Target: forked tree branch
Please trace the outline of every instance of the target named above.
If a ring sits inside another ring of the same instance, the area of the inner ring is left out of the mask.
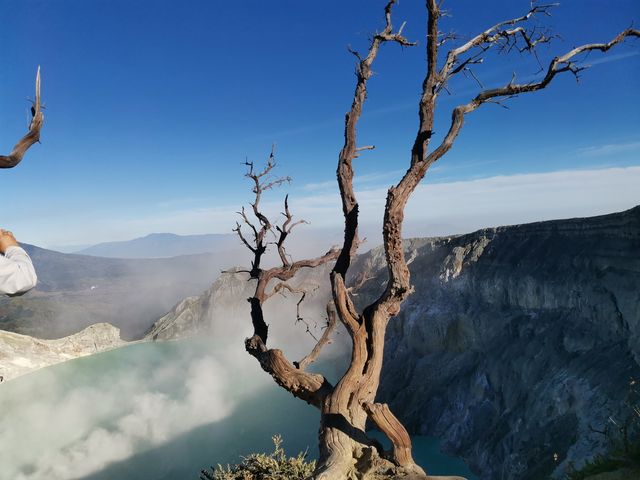
[[[337,315],[332,301],[327,304],[326,310],[327,316],[327,324],[321,337],[317,342],[311,352],[299,362],[293,364],[302,370],[303,370],[317,359],[323,347],[331,343],[331,335],[332,335],[337,323]]]
[[[319,408],[321,407],[324,397],[332,391],[333,387],[323,375],[306,372],[298,368],[288,361],[281,350],[277,349],[267,349],[256,335],[245,340],[245,346],[247,351],[258,360],[263,370],[271,375],[275,382],[295,396]]]
[[[358,205],[353,186],[353,160],[358,156],[357,135],[356,129],[366,98],[366,84],[372,74],[372,65],[382,45],[387,42],[394,42],[404,46],[411,46],[415,44],[407,40],[402,34],[404,23],[398,31],[394,32],[391,16],[393,7],[397,0],[391,0],[385,6],[385,29],[373,36],[366,57],[362,58],[357,52],[353,52],[358,59],[356,70],[357,81],[351,108],[345,117],[344,144],[339,156],[337,175],[342,204],[343,213],[345,218],[345,228],[343,248],[334,268],[334,272],[344,277],[359,243],[358,236]]]
[[[464,44],[456,48],[449,51],[444,64],[438,75],[441,85],[446,84],[449,79],[461,70],[458,64],[461,56],[478,47],[482,49],[480,53],[484,52],[488,48],[501,40],[509,41],[509,39],[519,36],[523,39],[526,45],[525,50],[532,50],[537,44],[547,42],[550,38],[543,33],[534,38],[535,29],[528,31],[522,27],[518,27],[511,29],[506,29],[503,27],[513,26],[527,21],[539,14],[550,16],[550,9],[560,5],[556,3],[551,4],[533,6],[526,14],[519,17],[500,22],[485,30],[472,38]],[[468,63],[470,60],[462,61],[462,64]]]
[[[628,37],[640,37],[640,30],[628,28],[620,33],[608,43],[595,43],[587,44],[577,47],[562,55],[554,58],[550,63],[543,78],[534,82],[523,84],[516,84],[512,81],[502,87],[482,91],[468,103],[457,107],[453,110],[451,125],[443,141],[434,151],[429,154],[420,170],[424,170],[450,150],[463,125],[465,115],[475,110],[483,104],[503,98],[511,98],[520,94],[533,92],[546,88],[558,74],[569,72],[576,75],[587,67],[578,66],[572,59],[585,52],[596,51],[606,52],[614,46],[622,42]]]
[[[322,256],[317,258],[297,261],[285,266],[280,266],[265,270],[260,269],[255,278],[257,282],[253,297],[248,299],[251,306],[251,317],[254,330],[253,336],[245,340],[245,347],[248,353],[258,359],[262,367],[266,371],[274,378],[276,382],[296,396],[320,408],[323,396],[329,393],[333,388],[323,376],[318,374],[308,374],[297,367],[287,359],[281,351],[267,348],[268,332],[268,326],[264,318],[263,305],[272,294],[266,293],[266,289],[270,281],[276,279],[282,282],[275,287],[274,291],[290,288],[294,291],[300,291],[289,286],[286,282],[294,277],[297,272],[304,268],[314,268],[332,261],[338,257],[339,250],[332,249]],[[299,312],[300,302],[297,306],[297,318],[300,318]],[[291,372],[295,370],[295,375]]]
[[[275,226],[279,233],[279,237],[276,243],[277,249],[283,266],[289,266],[291,262],[286,252],[285,243],[286,239],[295,226],[309,223],[303,219],[293,222],[293,216],[290,211],[288,203],[288,195],[286,195],[284,202],[284,212],[281,214],[285,217],[285,221],[282,226]]]
[[[40,67],[38,67],[35,85],[35,96],[31,110],[32,119],[31,120],[28,133],[18,141],[8,156],[0,155],[0,169],[13,168],[21,162],[25,154],[29,148],[40,140],[40,132],[44,122],[44,116],[42,109],[40,90],[41,77],[40,74]]]
[[[261,261],[267,249],[267,242],[266,235],[271,232],[273,227],[271,222],[267,216],[263,214],[260,208],[261,197],[264,192],[278,186],[291,181],[290,177],[282,177],[274,179],[270,179],[270,173],[275,166],[275,145],[272,149],[264,169],[258,172],[254,171],[254,162],[245,161],[248,170],[245,176],[252,181],[253,185],[252,190],[254,194],[254,200],[251,204],[253,215],[258,220],[259,229],[249,218],[244,207],[238,213],[242,219],[243,223],[251,229],[254,237],[252,243],[248,241],[242,232],[242,224],[236,221],[236,227],[232,230],[236,232],[242,242],[254,255],[252,262],[251,278],[257,278],[261,270]]]

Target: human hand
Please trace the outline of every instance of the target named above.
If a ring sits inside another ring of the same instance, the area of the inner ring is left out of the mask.
[[[6,230],[0,229],[0,254],[4,254],[9,247],[14,246],[19,246],[12,232]]]

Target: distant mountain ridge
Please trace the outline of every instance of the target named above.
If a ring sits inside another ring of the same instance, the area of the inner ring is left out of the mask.
[[[232,234],[216,234],[182,235],[170,233],[152,233],[146,236],[124,241],[105,242],[73,252],[77,254],[111,258],[166,258],[178,256],[227,251],[239,251],[240,247],[237,237]]]

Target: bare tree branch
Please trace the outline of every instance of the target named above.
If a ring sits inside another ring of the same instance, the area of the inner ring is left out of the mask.
[[[32,119],[30,123],[28,133],[18,141],[8,156],[0,155],[0,168],[13,168],[21,162],[25,154],[29,148],[40,140],[40,132],[44,122],[44,115],[42,112],[42,108],[40,92],[41,77],[40,74],[40,67],[38,67],[35,85],[35,96],[31,110]]]
[[[236,223],[236,227],[232,231],[236,232],[243,244],[250,250],[255,254],[256,253],[256,249],[246,240],[241,230],[241,226],[237,221]]]
[[[512,26],[526,21],[539,14],[550,15],[550,10],[559,5],[556,3],[541,5],[534,5],[525,15],[515,18],[503,21],[496,24],[470,39],[468,42],[448,52],[444,65],[438,74],[439,80],[444,85],[450,77],[461,70],[456,69],[460,56],[477,47],[483,48],[483,50],[502,39],[508,39],[520,35],[524,40],[527,45],[527,49],[531,50],[539,43],[543,43],[549,40],[545,35],[541,35],[536,39],[532,38],[533,33],[528,33],[523,27],[517,27],[513,29],[505,29],[502,27]]]
[[[290,177],[281,177],[273,180],[269,180],[270,173],[276,165],[275,160],[275,146],[273,146],[264,169],[258,172],[254,171],[254,162],[244,161],[248,171],[245,175],[253,184],[252,191],[254,194],[254,200],[251,204],[253,215],[257,220],[259,228],[249,219],[244,207],[238,213],[244,222],[251,230],[254,236],[252,245],[244,236],[242,232],[240,223],[236,221],[236,227],[232,230],[237,233],[242,242],[254,255],[252,262],[252,278],[258,278],[261,268],[262,257],[266,253],[267,247],[266,235],[272,231],[273,225],[267,216],[263,214],[260,208],[260,203],[263,192],[291,181]]]
[[[244,206],[243,205],[240,212],[236,212],[241,216],[245,224],[249,226],[253,232],[254,236],[254,240],[257,240],[259,235],[258,231],[254,225],[249,219],[246,213]]]
[[[301,323],[305,325],[307,333],[318,343],[318,340],[312,331],[311,326],[308,321],[306,321],[301,312],[301,306],[309,292],[306,288],[301,287],[293,287],[286,282],[280,282],[273,288],[271,292],[265,295],[265,301],[274,295],[279,293],[283,296],[285,296],[284,292],[285,290],[293,294],[300,294],[300,297],[296,305],[296,323]],[[317,290],[318,286],[316,284],[313,290]]]
[[[339,250],[332,249],[322,256],[317,258],[297,261],[286,266],[276,267],[266,270],[252,271],[252,277],[257,279],[254,296],[248,299],[251,306],[251,317],[254,330],[254,335],[245,341],[245,347],[248,353],[258,359],[262,367],[266,371],[274,378],[276,382],[296,396],[320,408],[324,396],[334,389],[322,375],[314,374],[307,374],[288,361],[280,350],[267,349],[268,327],[264,319],[263,304],[274,293],[266,294],[266,288],[271,280],[276,279],[284,282],[275,287],[274,291],[289,288],[296,292],[296,288],[290,287],[286,282],[294,277],[297,272],[304,268],[314,268],[335,260],[339,254]],[[300,302],[297,304],[297,317],[301,319],[299,311]],[[291,373],[295,369],[297,373]]]
[[[322,402],[325,397],[334,387],[327,381],[325,377],[319,374],[309,373],[297,368],[287,360],[282,351],[277,349],[266,349],[258,336],[253,336],[245,341],[245,346],[247,351],[258,360],[263,370],[270,374],[277,383],[295,396],[321,409]]]
[[[327,304],[326,310],[327,316],[327,324],[321,337],[317,342],[312,351],[299,362],[294,362],[295,366],[302,370],[305,370],[307,366],[314,362],[318,357],[323,347],[331,343],[331,335],[332,335],[337,323],[337,315],[332,301]]]
[[[358,53],[351,50],[359,60],[356,69],[357,80],[352,107],[345,117],[344,144],[340,153],[337,174],[342,203],[342,207],[345,220],[345,231],[342,252],[333,270],[344,277],[358,245],[357,221],[358,213],[358,206],[353,186],[353,159],[357,157],[356,129],[366,97],[366,85],[372,74],[372,65],[382,44],[389,42],[394,42],[404,46],[411,46],[415,44],[408,41],[402,34],[402,27],[394,34],[391,16],[393,7],[397,0],[391,0],[385,5],[385,27],[382,32],[376,33],[373,37],[366,57],[362,58]]]
[[[280,234],[276,244],[279,256],[283,265],[285,267],[290,265],[290,261],[286,252],[285,245],[284,245],[287,238],[295,226],[308,223],[304,220],[293,222],[293,216],[290,211],[288,203],[288,195],[286,195],[284,202],[284,212],[281,213],[285,217],[285,221],[282,226],[276,226],[276,228]]]
[[[614,46],[620,43],[628,37],[640,37],[640,31],[630,28],[620,33],[608,43],[598,43],[586,44],[575,48],[561,56],[556,57],[551,61],[543,78],[539,81],[523,84],[515,84],[513,78],[506,86],[482,91],[469,103],[457,107],[453,110],[450,128],[443,141],[434,151],[430,153],[423,166],[424,170],[450,150],[463,125],[465,115],[475,110],[483,104],[495,99],[512,97],[517,95],[536,91],[547,87],[557,74],[569,72],[575,75],[586,68],[576,65],[573,60],[578,55],[585,52],[596,51],[606,52]]]
[[[365,146],[356,148],[356,154],[354,155],[354,159],[357,158],[359,158],[360,154],[360,152],[365,151],[372,150],[376,149],[374,145],[367,145],[369,146]]]

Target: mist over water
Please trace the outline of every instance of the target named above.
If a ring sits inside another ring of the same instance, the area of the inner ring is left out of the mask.
[[[157,446],[199,425],[219,420],[230,413],[238,393],[230,383],[230,372],[222,366],[220,359],[193,343],[189,345],[167,344],[141,344],[78,360],[40,371],[8,383],[0,387],[0,408],[5,413],[0,421],[0,437],[2,441],[0,460],[6,478],[22,480],[43,478],[60,479],[80,478],[100,470],[110,463],[123,460],[134,454]]]
[[[160,343],[143,343],[47,368],[0,385],[0,452],[1,478],[20,480],[99,480],[152,478],[159,480],[198,478],[199,470],[220,463],[237,463],[242,455],[272,449],[271,435],[282,434],[289,454],[307,450],[312,458],[317,455],[318,412],[273,384],[271,380],[236,342],[199,339]],[[449,459],[437,453],[437,443],[427,438],[426,443],[432,473],[437,473],[437,461],[461,473],[467,473],[462,462]],[[417,448],[416,457],[424,461],[420,452],[425,448]],[[339,367],[335,366],[329,375],[337,375]]]

